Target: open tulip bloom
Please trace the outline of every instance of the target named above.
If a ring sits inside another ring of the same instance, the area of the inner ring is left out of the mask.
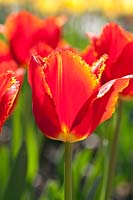
[[[88,33],[89,39],[90,39],[90,43],[85,51],[81,53],[82,58],[90,65],[98,59],[104,54],[106,53],[109,57],[106,62],[106,67],[102,75],[101,79],[101,83],[102,85],[113,79],[117,79],[121,77],[125,76],[129,74],[133,74],[133,34],[127,31],[119,25],[116,23],[112,22],[107,24],[103,27],[102,31],[99,35],[95,35],[91,33]],[[133,79],[131,79],[128,86],[123,90],[120,97],[121,97],[118,105],[116,121],[116,126],[114,130],[112,141],[110,149],[109,162],[109,166],[107,178],[106,191],[106,195],[105,199],[109,199],[110,197],[111,192],[112,178],[114,173],[116,156],[117,152],[117,147],[119,143],[119,138],[120,130],[119,132],[121,122],[122,110],[122,100],[124,100],[133,99]]]
[[[102,75],[105,66],[104,63],[106,56],[101,57],[101,59],[95,63],[92,68],[88,65],[77,55],[67,50],[62,50],[60,51],[55,51],[46,58],[41,58],[40,56],[36,55],[33,56],[30,63],[29,74],[30,83],[32,88],[33,104],[33,112],[37,123],[39,127],[46,136],[53,139],[72,143],[87,138],[95,129],[98,125],[109,118],[112,114],[118,97],[118,93],[122,91],[128,84],[132,76],[127,76],[117,79],[112,80],[101,86],[100,85],[101,73]]]
[[[105,67],[104,61],[108,58],[104,55],[96,62],[91,67],[78,55],[68,50],[56,50],[51,53],[48,57],[42,58],[35,54],[31,58],[29,70],[29,80],[32,90],[33,111],[37,125],[46,136],[52,139],[59,140],[65,142],[65,144],[68,144],[82,140],[88,137],[95,129],[99,124],[110,118],[115,108],[119,93],[126,87],[128,86],[129,80],[133,77],[130,75],[116,79],[110,81],[101,86],[101,77]],[[67,192],[65,190],[65,200],[71,200],[72,198],[71,192],[69,187],[70,181],[65,176],[65,188]],[[67,157],[69,155],[66,153]]]
[[[63,44],[61,35],[62,33],[62,25],[65,23],[66,19],[65,17],[50,17],[45,19],[41,19],[26,11],[21,11],[17,13],[13,13],[8,16],[5,23],[3,27],[3,33],[9,42],[10,49],[13,57],[16,62],[20,65],[28,65],[30,56],[32,51],[32,49],[37,49],[36,50],[40,55],[45,56],[46,56],[54,49],[59,45],[66,46],[66,44]]]
[[[106,53],[109,57],[109,58],[106,63],[106,67],[101,79],[102,83],[105,83],[113,79],[115,79],[129,74],[133,74],[133,34],[125,30],[119,25],[115,23],[112,22],[107,24],[103,27],[102,33],[98,36],[93,34],[88,33],[88,35],[90,39],[90,43],[87,48],[82,54],[83,59],[85,59],[87,63],[91,65],[95,61],[100,58],[100,56]],[[122,92],[122,96],[125,98],[133,97],[133,80],[131,80],[129,86]]]

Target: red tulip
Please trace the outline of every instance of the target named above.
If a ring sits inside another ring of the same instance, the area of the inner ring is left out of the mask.
[[[64,17],[51,17],[44,20],[42,20],[37,17],[26,11],[22,11],[16,14],[11,14],[7,19],[5,25],[5,29],[4,31],[9,41],[11,50],[13,56],[15,61],[20,64],[27,64],[32,50],[33,48],[37,50],[39,54],[43,56],[47,56],[54,48],[56,48],[61,38],[61,26],[63,25],[64,21]]]
[[[91,64],[98,59],[102,55],[105,53],[109,56],[109,58],[106,63],[106,68],[102,76],[102,85],[110,80],[122,77],[129,74],[133,74],[133,35],[130,33],[126,31],[120,26],[118,24],[112,23],[108,23],[103,29],[103,30],[99,37],[95,36],[89,36],[91,40],[91,44],[88,47],[85,52],[82,53],[83,60],[84,58],[88,64]],[[132,96],[133,98],[133,80],[130,80],[130,83],[128,87],[123,91],[122,95],[127,96],[127,97]]]
[[[57,140],[72,142],[74,142],[85,139],[87,137],[92,133],[99,124],[111,117],[118,97],[118,93],[122,91],[127,85],[132,76],[128,76],[112,80],[100,87],[101,76],[105,66],[103,61],[106,60],[106,56],[103,56],[99,61],[94,64],[92,68],[83,61],[81,57],[70,51],[66,50],[61,50],[59,51],[55,51],[46,58],[42,58],[37,55],[33,55],[30,62],[29,73],[29,81],[32,89],[33,105],[33,111],[35,118],[36,122],[43,133],[48,137]]]
[[[14,107],[19,90],[20,85],[18,81],[16,80],[15,75],[14,73],[10,71],[10,73],[8,70],[8,72],[0,74],[0,105],[0,130],[1,128],[8,117],[11,113]]]
[[[23,68],[19,68],[17,64],[13,59],[8,45],[5,41],[1,40],[0,41],[0,84],[1,82],[0,87],[0,130],[1,132],[1,128],[8,117],[11,113],[15,105],[16,100],[19,92],[20,86],[21,82],[22,83],[24,75],[24,70]]]

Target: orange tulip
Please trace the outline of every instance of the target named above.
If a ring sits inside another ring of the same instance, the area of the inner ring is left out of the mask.
[[[29,73],[29,81],[32,89],[33,105],[33,111],[35,118],[36,122],[43,133],[48,137],[53,139],[62,141],[67,142],[75,142],[87,138],[95,129],[99,124],[111,117],[111,116],[114,111],[115,105],[117,101],[118,95],[128,84],[132,76],[127,76],[120,78],[112,80],[101,86],[100,87],[101,76],[103,72],[105,67],[104,62],[106,60],[106,56],[101,57],[97,62],[93,64],[93,67],[91,67],[84,62],[81,57],[74,53],[68,50],[60,50],[52,52],[48,57],[42,58],[37,55],[33,55],[30,62]]]
[[[133,35],[122,28],[122,27],[115,23],[108,23],[103,29],[102,33],[98,36],[92,36],[88,34],[91,40],[91,44],[88,47],[81,55],[85,61],[89,64],[91,64],[98,59],[102,55],[105,53],[109,56],[109,58],[106,63],[106,68],[102,76],[102,85],[110,80],[122,77],[129,74],[133,74]],[[123,96],[128,97],[133,97],[133,80],[130,80],[130,84],[129,85],[122,93]]]
[[[19,82],[16,80],[15,75],[13,72],[9,71],[8,72],[0,74],[0,105],[0,130],[1,128],[8,117],[11,113],[14,107],[19,90],[20,86]]]

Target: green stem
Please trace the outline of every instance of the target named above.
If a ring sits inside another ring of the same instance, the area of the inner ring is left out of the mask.
[[[110,152],[108,166],[107,182],[105,196],[105,200],[109,200],[111,195],[112,185],[112,183],[115,171],[115,167],[117,154],[117,150],[119,138],[120,128],[121,121],[122,115],[122,101],[120,100],[118,105],[118,109],[116,122],[116,126],[114,131],[114,135],[113,135],[111,147]]]
[[[65,144],[65,156],[64,171],[64,180],[65,178],[64,182],[65,180],[64,189],[64,200],[72,200],[72,144],[67,142]]]

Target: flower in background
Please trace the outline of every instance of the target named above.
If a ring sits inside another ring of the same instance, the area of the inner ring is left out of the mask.
[[[0,72],[0,103],[0,131],[4,123],[11,113],[15,105],[16,100],[19,92],[20,85],[19,81],[16,80],[15,74],[11,71],[6,71],[8,72],[2,73]]]
[[[19,64],[24,65],[28,64],[29,58],[33,49],[34,49],[42,56],[47,56],[51,51],[57,47],[59,42],[63,39],[61,37],[62,29],[63,28],[61,28],[65,21],[65,17],[50,17],[46,19],[43,20],[37,17],[26,11],[20,11],[22,12],[10,14],[5,23],[4,29],[4,33],[7,38],[9,42],[10,50],[15,61]]]
[[[105,53],[109,56],[109,58],[106,62],[106,67],[102,76],[101,83],[103,84],[113,79],[119,78],[126,75],[133,74],[133,35],[122,28],[122,27],[115,23],[110,23],[104,26],[102,33],[98,36],[92,35],[93,34],[88,34],[90,38],[90,44],[88,47],[82,54],[83,60],[84,58],[86,62],[91,65],[94,62],[102,55]],[[130,80],[130,83],[128,87],[124,90],[122,94],[124,97],[128,97],[128,98],[133,96],[133,80]]]
[[[105,67],[104,62],[106,60],[106,56],[101,57],[95,64],[91,67],[84,62],[81,57],[74,53],[68,50],[62,50],[58,51],[56,50],[47,57],[43,58],[37,55],[33,55],[30,62],[29,73],[29,81],[32,89],[33,107],[33,111],[35,118],[36,122],[43,133],[48,137],[57,140],[72,142],[82,140],[89,136],[99,124],[111,117],[118,97],[118,93],[122,91],[127,86],[129,81],[132,76],[128,76],[112,80],[101,86],[100,87],[101,76],[103,72]]]
[[[24,69],[20,67],[18,67],[18,65],[13,58],[7,41],[4,40],[4,38],[2,39],[0,39],[0,132],[4,123],[11,113],[15,105],[18,94],[20,89],[20,85],[22,84],[24,75]]]

